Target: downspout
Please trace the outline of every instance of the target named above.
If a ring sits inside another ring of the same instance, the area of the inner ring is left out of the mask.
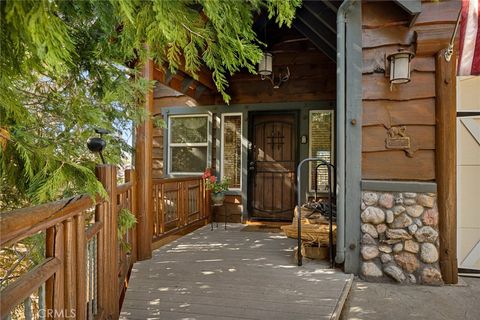
[[[335,259],[336,263],[343,263],[345,259],[345,168],[345,149],[346,133],[345,128],[346,98],[345,100],[346,90],[345,86],[346,80],[346,49],[345,42],[346,30],[345,25],[346,21],[346,17],[348,10],[355,0],[345,0],[338,9],[337,14],[337,78],[336,105],[337,109],[336,116],[336,127],[337,145],[336,149],[337,163],[337,222],[336,257]]]

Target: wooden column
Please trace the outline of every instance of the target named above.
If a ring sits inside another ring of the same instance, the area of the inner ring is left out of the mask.
[[[96,208],[96,220],[104,223],[99,233],[98,244],[98,258],[97,262],[98,268],[98,282],[99,304],[104,310],[106,318],[110,317],[114,319],[118,318],[119,310],[119,290],[118,267],[118,244],[119,246],[117,231],[117,200],[116,187],[117,183],[116,174],[116,167],[112,165],[97,165],[96,170],[97,177],[108,193],[108,200]]]
[[[458,282],[457,258],[456,245],[456,231],[457,227],[456,216],[456,99],[456,59],[455,54],[449,63],[444,58],[444,50],[441,50],[436,57],[436,169],[437,195],[439,218],[440,250],[440,266],[443,279],[446,284],[454,284]]]
[[[135,167],[137,174],[137,256],[138,260],[143,260],[151,258],[152,254],[151,248],[153,233],[153,209],[152,170],[153,124],[151,118],[147,117],[145,121],[137,126],[135,140]],[[154,64],[152,60],[148,59],[144,66],[143,77],[149,81],[153,81],[154,68]],[[154,105],[153,87],[146,95],[146,101],[144,106],[149,116],[152,114]]]

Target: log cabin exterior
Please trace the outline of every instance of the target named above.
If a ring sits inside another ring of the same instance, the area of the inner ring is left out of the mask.
[[[154,68],[153,77],[159,83],[153,93],[153,114],[166,120],[167,129],[153,129],[152,178],[181,176],[190,172],[179,172],[173,163],[183,158],[175,149],[180,147],[171,140],[176,122],[187,121],[189,115],[205,121],[207,130],[201,164],[195,169],[199,175],[205,166],[213,168],[219,178],[226,175],[235,181],[235,187],[227,193],[225,208],[230,222],[242,222],[265,220],[291,220],[296,187],[306,199],[313,194],[312,174],[307,171],[302,172],[302,185],[295,186],[295,168],[299,161],[315,154],[321,154],[345,172],[343,177],[337,173],[337,180],[343,179],[344,240],[337,247],[337,262],[343,262],[345,270],[372,280],[391,278],[401,282],[439,283],[443,281],[455,282],[455,203],[455,198],[450,196],[455,188],[455,133],[453,120],[455,100],[455,64],[445,62],[442,52],[450,42],[460,9],[460,1],[355,1],[348,5],[345,38],[345,108],[338,109],[338,65],[335,21],[342,2],[323,2],[307,1],[298,12],[292,28],[279,29],[259,18],[258,30],[266,35],[267,51],[273,53],[273,70],[279,72],[288,66],[291,77],[277,89],[257,75],[240,72],[229,79],[230,104],[226,105],[204,77],[197,81],[180,72],[172,76]],[[416,55],[411,62],[411,83],[390,86],[386,57],[400,49],[411,51]],[[343,166],[338,163],[340,143],[345,151]],[[285,143],[286,149],[275,154],[275,142]],[[409,146],[388,145],[394,140],[398,142],[403,138]],[[265,162],[265,154],[275,159],[275,164]],[[275,165],[285,170],[283,174],[276,172]],[[344,133],[337,128],[343,119]],[[255,147],[265,152],[255,152]]]
[[[256,28],[267,34],[268,51],[273,52],[274,71],[289,69],[291,77],[276,90],[269,81],[243,71],[229,78],[230,105],[226,105],[215,90],[208,70],[202,70],[195,79],[180,68],[174,75],[148,60],[144,66],[144,78],[156,81],[155,89],[148,93],[144,109],[167,123],[165,128],[155,127],[149,119],[135,129],[135,170],[130,172],[124,185],[116,186],[114,167],[100,165],[97,174],[109,193],[109,203],[81,196],[45,206],[18,210],[1,218],[1,246],[26,238],[39,230],[47,230],[46,261],[2,292],[2,317],[45,282],[46,306],[52,309],[67,306],[80,309],[77,318],[86,319],[94,306],[98,319],[117,317],[131,267],[135,261],[151,258],[153,250],[170,237],[187,232],[211,220],[211,208],[208,195],[200,177],[206,167],[211,167],[218,176],[229,176],[232,182],[224,207],[231,222],[284,221],[292,218],[297,188],[304,198],[313,197],[315,186],[325,195],[326,177],[314,182],[310,169],[301,171],[301,185],[296,184],[296,165],[303,159],[314,155],[336,164],[337,216],[336,262],[347,273],[357,274],[368,280],[423,284],[457,283],[456,232],[456,98],[456,74],[455,57],[448,63],[443,56],[454,30],[460,6],[460,1],[305,1],[291,29],[279,29],[260,15]],[[386,73],[386,55],[403,48],[416,54],[411,63],[411,83],[391,86]],[[130,256],[119,250],[107,251],[108,246],[119,247],[116,231],[116,215],[123,206],[135,213],[138,223],[126,239],[133,248]],[[97,286],[93,299],[79,274],[88,272]],[[82,229],[86,211],[93,208],[95,215],[88,230]],[[86,264],[85,250],[93,238],[96,242],[91,247],[97,258]],[[108,294],[106,288],[113,288],[115,294]]]

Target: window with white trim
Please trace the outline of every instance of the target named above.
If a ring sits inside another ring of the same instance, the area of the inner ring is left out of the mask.
[[[242,170],[242,113],[230,113],[228,114],[222,114],[221,133],[221,175],[228,178],[230,182],[230,190],[241,190]]]
[[[209,120],[209,115],[202,114],[200,115],[188,115],[170,116],[168,126],[168,138],[169,174],[202,174],[208,166],[208,158]]]
[[[309,115],[309,156],[319,158],[333,164],[333,132],[334,128],[333,123],[333,111],[329,110],[312,110]],[[321,163],[311,162],[310,165],[309,182],[310,190],[311,192],[315,191],[315,183],[317,186],[317,192],[328,192],[328,172],[326,166],[320,166],[317,170],[317,165]],[[315,175],[315,171],[317,171],[317,175]]]

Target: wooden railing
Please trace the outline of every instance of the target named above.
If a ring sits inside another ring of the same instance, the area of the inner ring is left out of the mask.
[[[166,235],[172,234],[190,226],[207,222],[210,216],[209,199],[208,193],[205,188],[204,182],[201,177],[184,177],[178,178],[153,179],[153,241],[157,241]]]
[[[97,176],[108,193],[108,199],[93,199],[89,196],[82,195],[43,205],[6,212],[1,215],[0,228],[0,246],[7,247],[40,232],[45,234],[45,260],[1,290],[0,319],[8,319],[12,310],[17,306],[23,304],[24,314],[21,318],[50,319],[70,318],[83,319],[95,319],[118,318],[121,298],[124,291],[129,271],[136,259],[136,239],[135,227],[124,236],[124,241],[133,249],[129,252],[120,247],[117,229],[117,218],[121,209],[126,208],[136,214],[135,171],[126,170],[126,183],[117,186],[116,167],[108,165],[97,166]],[[33,316],[29,302],[31,295],[38,293],[38,314]]]

